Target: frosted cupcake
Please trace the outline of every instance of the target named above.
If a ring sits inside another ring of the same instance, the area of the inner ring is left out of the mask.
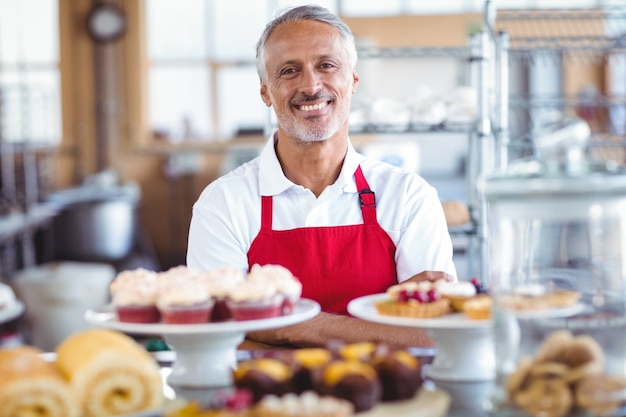
[[[284,297],[271,283],[248,279],[230,290],[226,300],[226,304],[233,318],[238,321],[261,319],[275,317],[282,315],[282,309]]]
[[[441,282],[437,281],[436,286],[443,298],[448,299],[453,310],[459,312],[464,310],[464,303],[477,295],[477,290],[475,285],[468,281],[448,282]]]
[[[282,309],[282,314],[284,315],[292,313],[296,303],[300,299],[302,291],[302,284],[288,269],[280,265],[267,264],[262,266],[255,263],[252,267],[248,275],[248,280],[255,281],[268,282],[274,285],[279,293],[284,297]]]
[[[157,273],[141,268],[132,270],[128,270],[120,272],[111,283],[109,288],[113,305],[116,311],[119,322],[144,323],[155,323],[160,321],[160,315],[156,305],[156,301],[158,293],[157,278]]]
[[[212,312],[211,321],[224,321],[232,318],[230,311],[226,304],[226,299],[230,290],[234,288],[245,280],[246,276],[243,271],[235,267],[227,266],[205,272],[200,274],[199,278],[206,286],[208,293],[215,301],[214,307]]]
[[[157,306],[163,322],[167,324],[197,324],[209,322],[214,304],[214,300],[210,298],[205,286],[200,281],[192,279],[174,279],[162,287],[157,302]]]

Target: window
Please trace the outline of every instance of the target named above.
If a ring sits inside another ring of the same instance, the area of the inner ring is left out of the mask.
[[[0,139],[10,143],[33,142],[48,144],[59,144],[61,139],[61,103],[59,61],[58,10],[57,0],[0,0]]]
[[[145,6],[148,58],[148,122],[153,133],[171,142],[186,140],[206,141],[228,139],[242,130],[262,130],[267,123],[269,115],[259,93],[259,82],[255,65],[255,45],[266,23],[274,16],[276,11],[284,6],[310,3],[305,1],[255,0],[233,2],[229,0],[186,0],[182,2],[167,0],[145,0]],[[334,11],[336,0],[328,0],[318,3]]]

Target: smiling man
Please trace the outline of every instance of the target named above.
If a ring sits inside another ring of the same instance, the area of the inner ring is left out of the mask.
[[[303,284],[303,296],[318,301],[323,309],[317,317],[304,323],[279,329],[248,334],[246,347],[271,346],[322,346],[330,339],[337,338],[349,342],[383,340],[393,346],[402,347],[431,345],[424,331],[371,323],[349,316],[346,307],[350,300],[361,296],[383,292],[391,285],[407,280],[457,279],[452,257],[452,245],[443,211],[436,190],[417,174],[367,158],[356,152],[350,141],[348,119],[352,95],[356,93],[359,79],[356,69],[357,55],[353,34],[338,17],[320,6],[310,5],[286,10],[267,25],[257,45],[257,67],[262,101],[277,115],[278,128],[270,137],[260,156],[209,184],[194,205],[189,234],[187,261],[189,267],[203,271],[229,265],[248,270],[254,264],[279,264],[289,269]]]

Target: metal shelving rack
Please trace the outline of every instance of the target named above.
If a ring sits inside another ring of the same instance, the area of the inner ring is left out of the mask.
[[[511,10],[499,10],[494,20],[492,31],[497,32],[495,45],[503,57],[498,64],[508,71],[514,66],[529,70],[543,62],[552,63],[558,75],[562,76],[564,67],[586,66],[602,72],[598,78],[601,83],[612,63],[618,68],[623,79],[626,68],[626,5],[573,10],[550,9],[517,11]],[[513,158],[532,154],[537,125],[542,115],[552,110],[574,113],[588,121],[593,132],[588,150],[593,157],[611,161],[620,166],[626,164],[626,86],[622,85],[619,92],[610,91],[610,86],[589,83],[591,90],[577,92],[565,91],[561,85],[549,93],[533,91],[513,92],[502,96],[501,107],[509,108],[511,125],[505,120],[510,141],[502,144],[499,151],[508,153],[508,157]],[[508,78],[503,83],[503,89],[509,90]]]
[[[477,187],[478,179],[492,172],[494,165],[494,137],[492,129],[492,108],[494,85],[492,68],[494,64],[493,42],[486,30],[469,37],[468,47],[360,47],[358,51],[359,59],[430,58],[452,58],[468,63],[468,84],[477,89],[478,97],[477,117],[474,123],[459,127],[449,127],[444,124],[426,128],[409,125],[406,129],[399,131],[394,129],[390,130],[383,126],[368,124],[363,129],[351,130],[351,134],[413,133],[418,134],[443,132],[468,134],[469,150],[466,177],[468,192],[468,207],[470,211],[471,223],[466,225],[450,227],[451,236],[464,236],[468,238],[466,252],[468,267],[468,273],[473,276],[485,277],[485,272],[486,240],[485,207],[482,196]]]

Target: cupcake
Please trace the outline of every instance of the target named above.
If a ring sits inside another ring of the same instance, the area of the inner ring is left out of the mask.
[[[332,352],[324,348],[303,348],[294,350],[291,359],[293,370],[293,384],[295,392],[301,393],[315,388],[313,382],[315,378],[315,374],[334,359]]]
[[[261,319],[276,317],[282,315],[283,299],[283,295],[279,293],[276,287],[270,283],[257,280],[246,280],[230,290],[226,299],[226,304],[233,318],[238,321]]]
[[[260,401],[266,395],[272,394],[280,396],[292,391],[291,379],[292,377],[292,372],[291,368],[279,359],[271,358],[259,358],[240,362],[233,373],[233,381],[236,388],[248,390],[253,394],[253,403]]]
[[[377,372],[383,388],[382,397],[382,401],[390,401],[407,400],[413,398],[421,387],[423,382],[421,365],[418,359],[413,356],[406,350],[384,350],[379,348],[370,361],[371,364]]]
[[[491,318],[492,310],[492,306],[493,302],[491,297],[487,295],[478,295],[478,296],[466,301],[464,305],[464,312],[466,316],[470,319],[475,320],[486,320]]]
[[[297,302],[300,298],[302,293],[302,284],[288,269],[282,266],[269,264],[263,266],[256,264],[252,266],[248,276],[248,280],[254,280],[267,281],[273,284],[284,297],[282,314],[291,314]]]
[[[449,300],[452,310],[458,312],[463,311],[464,303],[477,295],[477,289],[475,285],[468,281],[449,282],[445,281],[439,282],[438,280],[436,287],[443,298]]]
[[[243,271],[235,267],[227,266],[215,269],[200,274],[199,279],[204,281],[210,296],[215,300],[215,302],[210,320],[216,322],[230,320],[232,316],[226,304],[226,299],[229,291],[245,280],[246,276]]]
[[[109,288],[113,305],[117,314],[119,322],[140,323],[155,323],[160,321],[160,315],[156,305],[156,300],[158,295],[157,274],[158,273],[141,268],[132,270],[128,270],[120,272],[111,283]]]
[[[329,395],[338,398],[345,399],[353,404],[356,412],[367,411],[374,407],[382,399],[382,387],[376,371],[371,365],[362,362],[349,360],[336,360],[326,365],[321,371],[315,383],[317,392],[321,395]]]
[[[156,303],[163,322],[167,324],[199,324],[209,322],[214,304],[214,300],[209,295],[205,287],[202,282],[194,279],[176,278],[167,283],[162,283],[161,290]]]

